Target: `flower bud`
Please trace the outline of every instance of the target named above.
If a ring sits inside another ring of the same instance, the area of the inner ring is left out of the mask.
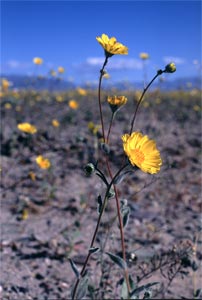
[[[87,176],[90,176],[94,173],[95,169],[94,165],[92,163],[88,163],[84,168],[85,172]]]
[[[176,71],[176,67],[174,63],[173,62],[168,64],[167,64],[165,68],[165,72],[168,73],[172,73]]]

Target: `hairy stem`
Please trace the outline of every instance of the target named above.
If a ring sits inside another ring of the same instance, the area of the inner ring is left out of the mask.
[[[104,200],[101,211],[98,218],[96,226],[91,243],[89,248],[92,248],[94,244],[97,233],[100,225],[101,219],[103,215],[105,209],[108,201],[108,198],[109,192],[115,180],[119,175],[123,169],[127,166],[127,164],[120,168],[116,174],[112,179],[110,183],[107,188],[105,195]],[[76,293],[80,280],[84,274],[86,267],[90,257],[91,253],[89,252],[87,256],[82,269],[80,273],[80,276],[77,280],[74,287],[72,295],[72,300],[75,300],[76,294]]]

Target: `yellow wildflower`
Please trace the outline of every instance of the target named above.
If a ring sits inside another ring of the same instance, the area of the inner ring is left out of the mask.
[[[55,119],[52,120],[52,125],[55,127],[59,127],[60,125],[60,123]]]
[[[3,78],[1,82],[2,87],[2,91],[4,92],[7,92],[9,87],[11,84],[7,79]]]
[[[127,100],[128,99],[124,96],[108,96],[107,100],[109,104],[112,111],[113,112],[117,111],[120,107],[126,104]]]
[[[126,134],[122,136],[123,144],[124,151],[128,157],[130,161],[133,166],[137,166],[139,168],[144,172],[152,174],[158,173],[160,170],[160,166],[162,165],[162,161],[160,156],[160,152],[157,150],[155,141],[149,139],[147,135],[143,136],[140,132],[134,132],[130,135]]]
[[[77,88],[77,92],[81,95],[84,96],[88,93],[87,92],[85,89],[81,88]]]
[[[54,70],[50,70],[50,74],[53,78],[54,77],[56,76],[56,72]]]
[[[4,105],[5,109],[11,109],[12,107],[10,103],[5,103]]]
[[[76,110],[76,108],[77,110],[79,106],[77,101],[75,100],[70,100],[69,103],[69,107]]]
[[[44,169],[48,169],[51,165],[50,161],[46,158],[41,155],[39,155],[38,157],[37,155],[36,162],[39,166],[40,168]]]
[[[108,79],[110,78],[109,72],[108,74],[105,70],[104,76],[103,74],[103,78]]]
[[[145,52],[141,52],[139,55],[140,58],[144,60],[148,59],[149,58],[149,54]]]
[[[109,57],[115,54],[128,54],[128,48],[122,44],[118,42],[117,41],[115,37],[113,37],[109,38],[106,34],[102,34],[102,36],[100,37],[96,37],[97,40],[104,49],[105,50],[105,54],[108,58]]]
[[[61,95],[57,95],[56,97],[56,101],[59,102],[63,102],[64,100],[62,96]]]
[[[36,57],[34,58],[33,59],[33,63],[37,65],[41,65],[43,63],[43,59],[39,58],[40,57]]]
[[[20,130],[27,133],[33,134],[37,132],[37,128],[29,123],[19,123],[21,124],[17,124],[19,125],[17,126],[19,130]]]
[[[61,74],[65,72],[65,71],[64,67],[60,66],[58,68],[58,73],[62,73]]]

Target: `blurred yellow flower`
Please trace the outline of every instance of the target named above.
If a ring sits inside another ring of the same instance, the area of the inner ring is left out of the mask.
[[[102,36],[100,37],[96,37],[97,40],[104,49],[105,50],[105,54],[108,58],[109,57],[115,54],[128,54],[128,48],[122,44],[118,42],[117,41],[115,37],[113,37],[109,38],[106,34],[102,34]]]
[[[33,63],[37,65],[41,65],[43,63],[43,59],[39,58],[40,57],[36,57],[34,58],[33,59]]]
[[[81,88],[77,88],[77,92],[81,95],[84,96],[88,93],[87,92],[85,89]]]
[[[63,102],[64,100],[62,96],[61,95],[57,95],[56,97],[56,101],[59,102]]]
[[[22,109],[20,105],[17,105],[15,109],[17,112],[20,112]]]
[[[60,123],[55,119],[52,120],[52,125],[55,127],[59,127],[60,125]]]
[[[148,59],[149,58],[149,54],[145,52],[141,52],[139,55],[140,58],[144,60]]]
[[[109,73],[105,72],[103,76],[103,78],[107,79],[111,78],[110,77]]]
[[[27,133],[33,134],[37,132],[37,128],[29,123],[19,123],[21,124],[17,124],[19,125],[17,126],[19,130]]]
[[[1,82],[2,90],[3,92],[7,92],[9,87],[11,84],[7,79],[3,78]]]
[[[60,66],[58,68],[58,73],[62,73],[61,74],[65,72],[65,71],[64,67]]]
[[[12,108],[12,105],[9,103],[5,103],[4,105],[5,109],[9,109],[8,110]]]
[[[69,103],[69,107],[76,110],[76,108],[77,110],[79,106],[77,101],[75,100],[70,100]]]
[[[37,155],[36,162],[39,166],[39,167],[43,169],[47,169],[50,168],[51,164],[49,160],[41,155],[39,155],[38,157]]]
[[[194,111],[200,111],[200,109],[201,109],[199,105],[194,105],[193,108]]]
[[[50,74],[53,78],[54,77],[57,75],[55,71],[54,70],[50,70]]]
[[[91,120],[88,124],[88,129],[94,134],[92,135],[96,135],[101,127],[100,125],[95,125]]]
[[[155,141],[149,139],[147,135],[143,136],[140,132],[134,132],[130,135],[126,134],[122,136],[123,144],[124,151],[128,157],[130,161],[133,166],[137,166],[139,168],[144,172],[152,174],[158,173],[160,170],[160,166],[162,165],[162,161],[160,156],[160,152],[157,150]]]

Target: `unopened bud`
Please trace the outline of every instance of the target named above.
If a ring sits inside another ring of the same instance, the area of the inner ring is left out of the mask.
[[[87,176],[90,176],[94,173],[95,169],[94,165],[92,163],[88,163],[84,168],[85,172]]]
[[[174,63],[173,62],[168,64],[167,64],[165,68],[165,72],[168,73],[172,73],[176,71],[176,67]]]

